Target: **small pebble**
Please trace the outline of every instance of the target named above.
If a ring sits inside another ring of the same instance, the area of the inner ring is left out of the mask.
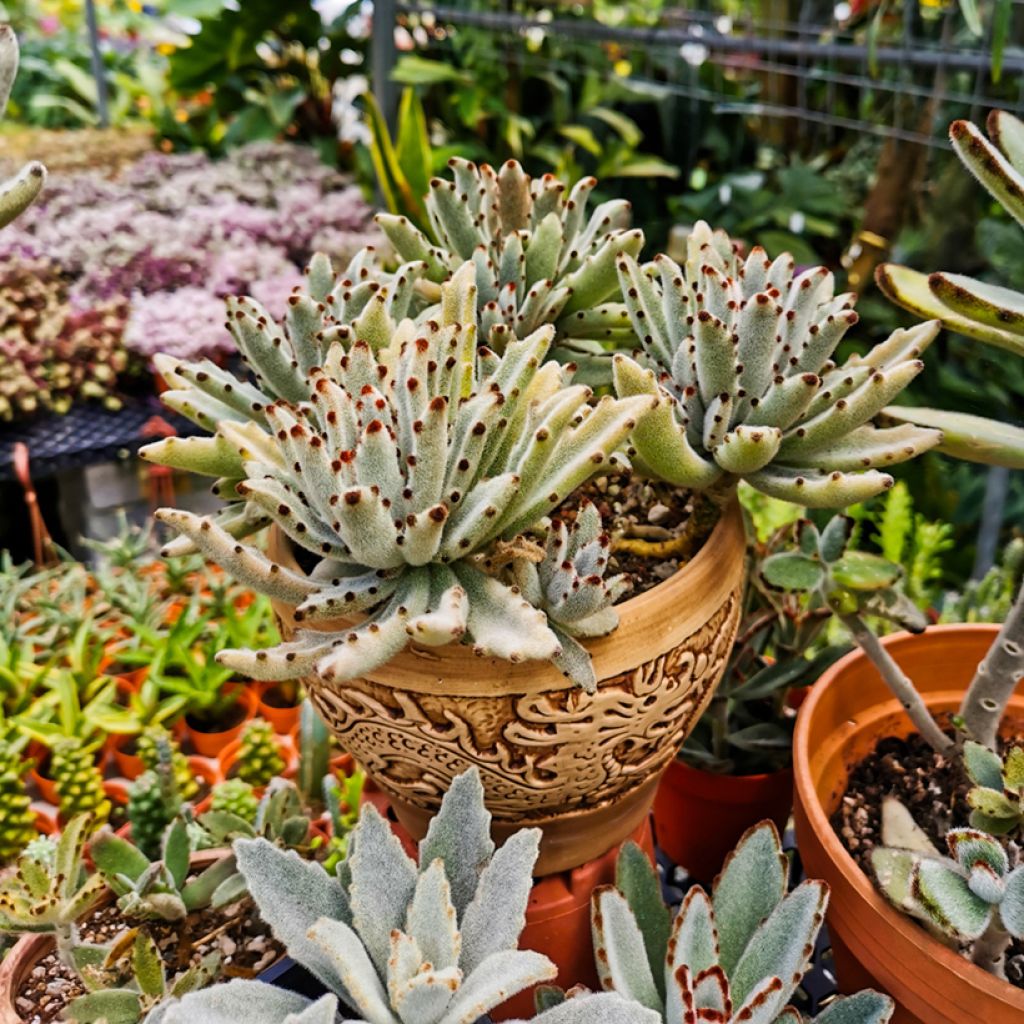
[[[658,524],[665,520],[671,513],[671,509],[667,506],[661,503],[657,503],[650,508],[647,515],[648,521],[653,524]]]

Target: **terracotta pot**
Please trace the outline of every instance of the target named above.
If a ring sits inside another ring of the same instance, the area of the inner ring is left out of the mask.
[[[889,993],[898,1003],[894,1024],[960,1024],[967,1019],[993,1024],[1017,1024],[1024,1019],[1024,991],[989,975],[937,941],[912,919],[899,913],[881,896],[838,839],[828,820],[843,797],[851,769],[887,737],[905,737],[915,730],[871,663],[857,650],[833,665],[813,688],[799,715],[794,737],[795,817],[798,845],[807,877],[823,879],[832,887],[827,919],[841,992],[869,986]],[[978,665],[998,631],[995,625],[952,625],[933,627],[921,636],[898,634],[884,640],[888,649],[916,684],[932,713],[955,711]],[[1024,733],[1024,693],[1017,693],[1011,701],[1007,717],[1016,735]]]
[[[601,990],[594,959],[591,920],[591,894],[598,886],[614,884],[616,860],[622,843],[599,858],[569,871],[543,878],[533,886],[527,909],[526,924],[519,941],[519,948],[537,951],[549,957],[558,966],[558,975],[553,983],[565,989],[581,983],[596,991]],[[528,1019],[534,1016],[534,989],[530,988],[504,1003],[490,1014],[492,1020]],[[627,838],[639,844],[654,863],[653,829],[649,818]]]
[[[325,688],[315,676],[305,679],[305,688],[346,751],[350,752],[388,795],[399,818],[414,836],[422,837],[453,777],[474,765],[480,768],[497,841],[527,825],[544,831],[537,874],[551,874],[583,864],[617,846],[647,819],[659,778],[707,704],[723,672],[738,623],[744,568],[744,533],[739,507],[727,511],[698,555],[669,580],[619,606],[620,626],[612,635],[588,643],[600,683],[593,696],[572,685],[550,663],[535,661],[518,664],[474,656],[468,644],[426,649],[411,647],[368,677]],[[270,538],[271,558],[301,572],[284,537],[275,531]],[[284,636],[294,633],[293,608],[275,603]],[[320,628],[344,628],[337,621]]]
[[[37,831],[42,835],[55,835],[59,830],[57,819],[51,808],[45,808],[37,805],[33,805],[32,809],[35,816],[35,826]]]
[[[34,760],[28,774],[42,800],[54,806],[58,805],[59,801],[54,780],[47,775],[43,774],[41,770],[45,764],[47,768],[49,764],[49,751],[40,745],[34,743],[29,746],[29,755]]]
[[[237,725],[225,730],[217,731],[205,731],[197,727],[187,715],[183,719],[186,731],[195,752],[201,756],[216,758],[226,746],[239,738],[246,723],[255,716],[257,705],[257,696],[252,688],[244,684],[235,683],[226,685],[224,690],[241,690],[236,706],[244,710],[244,716]]]
[[[43,934],[30,934],[22,937],[10,950],[0,965],[0,1024],[24,1024],[23,1019],[14,1006],[16,995],[27,977],[39,962],[54,949],[54,940],[52,936]],[[194,869],[205,868],[228,852],[227,850],[210,850],[193,853],[190,862]],[[113,898],[112,892],[98,904],[103,905]]]
[[[749,828],[766,818],[772,819],[782,834],[789,818],[793,797],[793,778],[791,770],[746,776],[726,776],[703,771],[676,760],[670,766],[662,778],[654,803],[655,834],[658,845],[674,863],[683,867],[700,882],[710,883],[718,873],[725,859]]]
[[[265,699],[268,692],[273,690],[278,684],[274,682],[264,682],[257,685],[256,689],[258,696],[258,714],[271,723],[276,733],[283,735],[289,734],[299,725],[300,704],[282,706],[269,702]]]
[[[126,746],[138,738],[134,735],[121,735],[111,734],[107,740],[106,747],[108,754],[112,757],[120,776],[130,781],[134,780],[146,770],[144,762],[137,754],[124,750]]]

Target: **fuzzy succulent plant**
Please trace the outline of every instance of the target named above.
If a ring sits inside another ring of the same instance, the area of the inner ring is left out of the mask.
[[[896,332],[865,355],[854,355],[838,367],[831,358],[848,329],[857,321],[850,295],[835,295],[833,275],[820,266],[794,276],[794,260],[786,253],[771,261],[758,246],[743,260],[729,238],[700,222],[693,228],[683,268],[664,255],[643,266],[626,253],[617,262],[630,322],[643,347],[639,362],[620,352],[614,358],[614,381],[619,396],[656,396],[659,407],[639,425],[631,440],[646,469],[676,485],[730,496],[740,478],[764,493],[806,507],[837,507],[870,498],[894,483],[884,469],[937,445],[940,432],[912,425],[881,429],[870,422],[923,369],[919,357],[937,334],[937,321]]]
[[[108,946],[81,944],[73,950],[78,974],[86,992],[71,1001],[64,1011],[64,1019],[84,1024],[134,1024],[155,1019],[150,1014],[166,1000],[180,998],[213,982],[220,968],[220,954],[216,952],[207,955],[197,964],[176,975],[169,970],[154,939],[139,928],[126,929]]]
[[[402,260],[425,265],[425,282],[417,287],[422,296],[457,272],[465,261],[472,261],[476,272],[480,341],[501,353],[510,339],[523,338],[544,325],[555,325],[560,343],[578,356],[600,354],[608,347],[629,344],[633,337],[622,303],[614,266],[621,253],[637,256],[643,244],[643,232],[629,229],[632,208],[626,200],[605,201],[587,217],[587,199],[598,183],[593,177],[582,179],[570,190],[551,173],[533,180],[514,159],[508,161],[498,170],[456,157],[449,162],[454,180],[432,179],[425,204],[431,227],[429,238],[404,217],[381,213],[376,219]],[[422,315],[428,318],[437,314],[429,305]]]
[[[972,809],[970,819],[971,826],[995,836],[1020,835],[1024,826],[1024,746],[1014,745],[1001,755],[978,743],[969,740],[964,743],[963,754],[964,767],[972,785],[966,797]]]
[[[0,229],[10,223],[29,206],[40,192],[45,182],[46,172],[42,164],[36,161],[29,161],[14,177],[0,183]],[[18,69],[19,50],[16,36],[10,24],[0,24],[0,117],[5,110]]]
[[[515,993],[554,976],[554,965],[540,953],[516,949],[525,917],[539,841],[538,830],[523,830],[495,851],[478,773],[474,770],[455,779],[419,848],[419,866],[408,857],[388,824],[371,806],[364,807],[347,856],[334,878],[321,867],[260,839],[236,842],[238,861],[262,916],[295,959],[320,980],[330,993],[318,1002],[279,993],[258,982],[233,983],[194,994],[165,1010],[162,1024],[174,1024],[199,1019],[211,1024],[246,1018],[256,1024],[279,1024],[301,1020],[334,1024],[339,1018],[351,1024],[471,1024]],[[613,994],[577,998],[534,1019],[546,1024],[656,1024],[658,1017]]]
[[[245,725],[241,738],[236,769],[239,778],[256,788],[262,788],[268,785],[275,776],[281,775],[286,766],[272,727],[268,721],[255,719]]]
[[[158,857],[152,860],[131,842],[108,831],[101,831],[91,843],[90,853],[103,881],[118,897],[118,907],[127,920],[180,922],[194,910],[228,905],[241,895],[235,883],[235,858],[229,854],[212,864],[195,877],[189,879],[191,847],[186,822],[178,817],[165,832]]]
[[[825,883],[805,880],[787,894],[789,863],[773,824],[766,821],[748,831],[726,861],[710,895],[700,886],[690,889],[674,920],[662,900],[659,878],[645,855],[632,843],[620,852],[615,886],[600,887],[593,895],[592,918],[596,963],[603,986],[658,1014],[664,1024],[697,1024],[698,1020],[730,1024],[801,1024],[802,1015],[787,1004],[809,966],[816,938],[822,926],[828,895]],[[876,992],[866,991],[836,1001],[816,1019],[834,1024],[884,1024],[894,1011],[891,999]]]
[[[146,459],[219,477],[218,491],[242,496],[215,519],[163,508],[157,515],[199,550],[252,588],[296,606],[295,619],[302,627],[296,639],[268,650],[220,652],[221,663],[259,679],[291,679],[314,672],[327,682],[363,676],[399,653],[412,640],[429,646],[469,640],[477,653],[511,660],[547,659],[586,688],[596,683],[589,660],[568,655],[554,629],[579,632],[614,626],[614,615],[601,606],[609,595],[604,585],[590,584],[578,603],[544,595],[557,619],[529,602],[513,583],[489,572],[499,548],[511,559],[526,547],[523,531],[543,529],[543,519],[592,475],[624,462],[617,449],[653,404],[651,396],[591,401],[591,392],[556,362],[544,364],[554,334],[550,325],[507,345],[501,356],[476,348],[474,266],[468,263],[442,287],[441,321],[419,326],[410,320],[363,329],[347,348],[338,336],[348,328],[320,329],[330,276],[314,266],[308,298],[296,297],[289,332],[240,305],[234,319],[247,338],[242,349],[258,378],[254,386],[204,367],[173,367],[173,406],[217,430],[214,438],[168,439],[143,449]],[[237,538],[269,520],[318,561],[308,576],[277,563]],[[579,551],[588,561],[579,579],[603,575],[596,548],[583,544]],[[369,610],[372,614],[353,625],[336,622]],[[274,402],[259,389],[265,383],[279,398]],[[173,542],[166,554],[187,552]]]
[[[954,828],[945,835],[949,856],[943,856],[914,825],[908,832],[910,846],[887,845],[894,839],[883,818],[883,844],[871,852],[871,862],[879,888],[898,909],[920,920],[944,939],[971,944],[970,956],[974,963],[999,976],[1005,976],[1005,957],[1012,938],[1024,939],[1024,866],[1012,864],[1006,850],[995,837],[974,828]],[[900,819],[890,814],[889,822]]]
[[[1024,295],[1014,290],[949,272],[925,274],[895,264],[882,264],[876,271],[876,281],[890,299],[919,316],[939,319],[949,330],[1024,357]],[[1017,223],[1024,227],[1024,122],[1004,111],[993,111],[988,118],[988,140],[977,126],[967,121],[954,121],[948,129],[952,145],[963,164]],[[889,417],[900,422],[938,428],[944,433],[941,450],[962,459],[1024,469],[1024,428],[980,417],[943,410],[901,406],[884,410]]]
[[[73,966],[72,950],[78,939],[77,922],[96,905],[106,891],[105,881],[98,875],[86,873],[83,861],[86,841],[93,824],[87,815],[81,815],[68,822],[52,850],[52,857],[21,855],[12,871],[0,879],[0,933],[49,933],[55,935],[58,955],[66,966]]]

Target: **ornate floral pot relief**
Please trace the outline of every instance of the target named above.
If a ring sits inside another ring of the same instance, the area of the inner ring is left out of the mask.
[[[314,677],[305,681],[312,699],[344,748],[359,761],[390,798],[400,821],[419,838],[454,776],[474,764],[481,770],[497,839],[529,824],[545,830],[537,873],[546,874],[574,867],[606,852],[635,830],[648,814],[658,780],[707,703],[722,674],[738,626],[745,540],[739,509],[726,513],[699,554],[667,582],[620,605],[620,626],[611,636],[588,643],[600,683],[592,696],[571,685],[548,663],[513,664],[474,656],[469,648],[457,645],[439,649],[411,648],[369,678],[329,687]],[[272,536],[272,557],[291,562],[282,537]],[[276,608],[285,633],[295,628],[287,605]]]

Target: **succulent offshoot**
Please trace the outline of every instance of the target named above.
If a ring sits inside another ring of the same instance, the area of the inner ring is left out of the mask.
[[[852,295],[835,295],[833,275],[821,266],[794,276],[794,261],[787,253],[771,261],[759,246],[742,260],[728,237],[699,222],[688,239],[688,258],[682,268],[664,255],[643,266],[627,254],[618,259],[618,272],[629,317],[642,349],[638,361],[620,353],[614,357],[614,384],[620,397],[646,395],[658,398],[658,407],[633,433],[632,441],[643,467],[673,484],[730,496],[740,478],[765,494],[807,507],[836,507],[862,501],[890,487],[894,480],[885,470],[937,445],[940,432],[912,425],[881,429],[871,422],[923,369],[920,357],[938,332],[937,321],[898,331],[863,356],[854,355],[838,367],[831,358],[850,327],[857,322]]]

